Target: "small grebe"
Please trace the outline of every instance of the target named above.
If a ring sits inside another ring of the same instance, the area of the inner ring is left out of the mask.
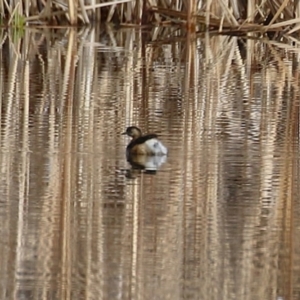
[[[142,133],[140,129],[134,126],[130,126],[125,130],[127,131],[121,134],[131,136],[132,138],[126,149],[127,155],[167,155],[168,151],[166,147],[158,140],[158,136],[156,134],[152,134],[142,135]]]

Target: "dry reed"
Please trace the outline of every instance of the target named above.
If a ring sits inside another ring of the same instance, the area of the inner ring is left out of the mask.
[[[229,1],[221,0],[207,0],[203,1],[179,0],[174,1],[160,0],[122,0],[108,1],[99,3],[95,0],[54,0],[50,1],[34,0],[16,1],[6,0],[0,2],[0,14],[5,26],[13,25],[17,27],[36,24],[50,25],[71,25],[90,24],[96,22],[111,22],[123,25],[139,25],[150,26],[154,24],[173,24],[185,26],[191,31],[208,29],[217,30],[221,32],[242,32],[257,31],[261,32],[274,31],[285,31],[294,32],[300,30],[300,6],[299,1],[291,0],[254,0],[250,1],[236,0]]]

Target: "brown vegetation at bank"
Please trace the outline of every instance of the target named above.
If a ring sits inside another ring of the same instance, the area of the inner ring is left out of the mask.
[[[45,25],[51,26],[80,25],[102,22],[110,22],[128,26],[133,25],[159,25],[174,24],[185,26],[192,31],[208,29],[225,32],[283,31],[291,33],[300,30],[300,1],[292,0],[205,0],[201,1],[183,0],[168,1],[164,0],[118,0],[114,1],[84,0],[25,0],[21,1],[11,0],[0,1],[0,12],[2,24],[6,26]]]

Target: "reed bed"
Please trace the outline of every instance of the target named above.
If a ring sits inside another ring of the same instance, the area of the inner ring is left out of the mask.
[[[16,245],[16,252],[7,247],[1,247],[0,276],[5,296],[17,295],[19,289],[34,290],[35,299],[46,299],[50,293],[57,299],[76,299],[84,293],[88,299],[103,297],[103,292],[94,287],[101,287],[108,281],[106,268],[111,270],[112,265],[106,265],[105,253],[111,251],[110,257],[118,268],[126,266],[130,274],[122,273],[122,279],[132,276],[130,287],[122,284],[113,287],[132,298],[140,292],[135,286],[144,286],[143,296],[148,292],[143,280],[143,259],[152,259],[146,268],[153,268],[153,274],[161,273],[167,283],[159,286],[156,298],[174,293],[173,298],[182,292],[176,290],[182,283],[177,271],[183,272],[186,280],[193,274],[209,274],[212,278],[203,278],[201,288],[210,299],[216,299],[218,288],[224,291],[224,299],[228,299],[235,288],[243,295],[257,295],[251,298],[267,299],[270,291],[265,288],[273,279],[282,276],[291,280],[288,286],[292,289],[297,280],[292,274],[293,260],[300,262],[299,236],[293,228],[299,228],[299,219],[294,216],[299,209],[298,161],[295,139],[299,134],[299,49],[293,40],[286,44],[224,36],[211,36],[207,34],[200,39],[166,28],[157,28],[147,36],[138,30],[109,31],[101,35],[93,29],[48,31],[26,30],[23,38],[1,31],[0,71],[1,105],[1,179],[2,209],[8,210],[0,215],[4,245]],[[203,154],[191,164],[187,158],[179,161],[154,187],[160,191],[159,198],[168,199],[170,193],[178,202],[165,204],[167,211],[158,213],[155,235],[151,237],[144,218],[153,212],[153,207],[142,201],[150,194],[154,194],[153,181],[142,180],[140,185],[132,184],[126,192],[115,187],[118,179],[115,169],[121,169],[120,165],[113,166],[112,183],[106,173],[112,168],[106,155],[117,156],[125,150],[119,135],[112,135],[128,124],[141,124],[145,129],[158,123],[151,111],[167,111],[163,126],[177,137],[182,143],[178,151],[182,154],[197,148],[193,155]],[[219,196],[220,203],[226,203],[226,187],[254,177],[259,166],[253,165],[253,153],[259,153],[261,167],[256,189],[250,191],[258,200],[244,205],[244,219],[236,226],[248,234],[242,244],[247,254],[241,258],[244,273],[239,274],[240,282],[235,286],[237,269],[232,268],[232,257],[221,256],[224,245],[222,238],[227,237],[230,226],[221,226],[224,215],[216,201]],[[234,150],[233,156],[240,157],[247,154],[247,168],[242,170],[221,159],[230,144],[235,144],[246,135],[251,137]],[[17,283],[13,280],[22,274],[24,256],[43,284],[30,286],[26,280]],[[274,282],[272,293],[289,294],[279,279],[277,286]],[[117,231],[105,224],[124,220],[124,230]],[[113,219],[107,220],[111,204],[122,206],[118,210],[114,208]],[[184,251],[174,250],[173,240],[182,242]],[[255,260],[261,264],[268,263],[261,273],[255,269]],[[193,291],[199,289],[199,283],[194,280],[187,289]],[[280,248],[290,255],[290,259],[282,262]],[[247,124],[241,124],[245,109],[249,115]],[[116,239],[122,240],[122,246],[115,252]],[[220,274],[218,266],[226,264],[225,274]],[[160,223],[161,213],[169,218],[167,222]],[[248,217],[247,210],[256,211],[255,217]],[[154,265],[152,256],[150,249],[156,249]],[[182,262],[192,262],[188,268],[182,267]],[[252,286],[259,276],[259,287]],[[206,228],[202,223],[205,218],[209,220]],[[117,202],[126,197],[126,205]],[[109,150],[107,145],[114,145],[113,153]],[[37,229],[38,239],[32,242]],[[219,275],[221,286],[216,288]],[[208,140],[212,148],[205,148]],[[141,254],[141,243],[146,252]],[[256,241],[264,246],[257,248]]]
[[[190,31],[216,30],[223,33],[272,32],[287,32],[292,33],[300,30],[300,5],[298,0],[251,0],[247,1],[241,0],[199,0],[195,1],[189,0],[120,0],[100,2],[96,0],[52,0],[48,1],[38,0],[27,0],[21,1],[5,0],[0,2],[0,13],[3,26],[9,26],[44,25],[53,26],[89,24],[101,22],[111,22],[122,26],[141,25],[145,26],[174,24],[187,27]]]

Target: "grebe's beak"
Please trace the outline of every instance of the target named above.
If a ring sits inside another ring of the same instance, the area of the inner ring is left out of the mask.
[[[120,135],[126,135],[127,133],[128,132],[124,132]]]

